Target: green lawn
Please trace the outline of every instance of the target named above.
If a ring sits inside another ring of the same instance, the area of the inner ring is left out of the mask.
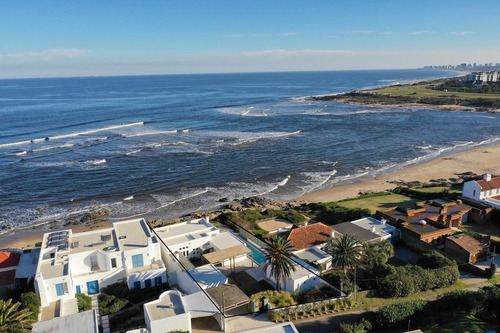
[[[352,199],[345,200],[337,202],[340,206],[348,208],[354,208],[369,209],[373,214],[377,210],[386,209],[391,207],[398,206],[409,208],[414,207],[415,203],[420,201],[403,195],[392,193],[388,194],[384,194],[386,193],[378,195],[368,195],[363,197]]]
[[[401,86],[393,86],[387,87],[371,90],[372,92],[384,94],[388,94],[398,96],[412,96],[417,97],[421,96],[430,97],[458,97],[466,99],[471,98],[500,99],[500,94],[490,94],[462,92],[447,91],[443,91],[428,89],[423,85],[403,85]]]
[[[498,330],[499,326],[492,323],[488,323],[477,318],[473,316],[467,316],[461,319],[451,321],[445,324],[440,325],[431,329],[424,329],[423,332],[426,333],[451,333],[460,332],[467,333],[480,332],[484,332],[492,330]]]
[[[492,240],[500,241],[500,227],[492,223],[481,224],[477,224],[472,222],[469,223],[460,225],[460,229],[463,230],[472,231],[487,235],[491,235]]]
[[[442,192],[446,190],[450,193],[456,193],[461,194],[462,190],[460,186],[434,186],[430,187],[416,187],[411,189],[424,193],[438,193]]]

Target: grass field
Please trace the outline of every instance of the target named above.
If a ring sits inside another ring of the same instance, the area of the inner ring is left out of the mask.
[[[441,91],[428,89],[423,85],[404,85],[400,86],[393,86],[387,87],[371,90],[371,91],[375,93],[388,94],[396,96],[431,97],[457,97],[466,99],[471,98],[478,98],[493,99],[500,100],[500,94],[490,94],[461,92],[445,91]]]
[[[379,195],[368,195],[363,197],[352,199],[345,200],[337,202],[339,205],[348,208],[354,208],[369,209],[373,214],[377,210],[386,209],[391,207],[398,206],[409,208],[413,207],[418,200],[403,195],[391,193],[383,193]]]
[[[424,193],[438,193],[442,192],[446,190],[450,193],[455,193],[460,194],[462,191],[461,186],[434,186],[430,187],[416,187],[411,189]]]

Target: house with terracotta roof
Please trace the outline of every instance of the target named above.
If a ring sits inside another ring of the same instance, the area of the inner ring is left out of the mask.
[[[287,236],[287,240],[289,240],[296,250],[294,254],[301,259],[314,265],[318,266],[323,270],[327,270],[331,268],[332,264],[332,256],[325,252],[325,248],[328,242],[334,235],[334,230],[330,227],[322,223],[316,223],[314,224],[306,225],[302,227],[296,227],[291,229]]]
[[[13,252],[0,252],[0,287],[13,287],[15,282],[16,272],[17,267],[19,263],[21,257],[21,253]]]
[[[489,251],[487,242],[483,242],[463,233],[461,234],[452,235],[446,238],[445,243],[444,251],[446,256],[457,261],[457,263],[462,264],[468,263],[472,264],[482,260],[484,260],[488,257]]]
[[[491,174],[485,174],[481,180],[474,180],[463,183],[463,191],[462,196],[468,199],[484,203],[490,207],[496,208],[500,208],[500,177],[492,178]]]

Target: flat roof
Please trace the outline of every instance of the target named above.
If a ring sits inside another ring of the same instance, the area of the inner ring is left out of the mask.
[[[442,230],[432,224],[430,224],[427,220],[425,224],[420,224],[419,221],[410,221],[412,222],[408,222],[408,226],[405,227],[419,234],[423,234],[431,232],[438,230]],[[441,228],[444,229],[446,228]]]
[[[342,234],[346,234],[351,236],[355,239],[360,242],[366,242],[374,240],[379,239],[381,236],[357,225],[350,222],[344,222],[346,223],[335,224],[332,228]]]
[[[252,251],[244,245],[239,245],[231,247],[220,250],[205,254],[203,256],[208,262],[213,264],[222,262],[226,259],[240,256],[245,255]]]
[[[68,264],[67,260],[61,261],[63,260],[57,260],[53,259],[53,260],[42,262],[40,270],[44,279],[49,279],[64,276],[68,274]]]
[[[298,333],[298,332],[295,326],[292,322],[285,322],[287,323],[282,323],[251,329],[243,331],[240,331],[240,333]]]
[[[220,286],[208,289],[206,291],[211,297],[219,306],[222,310],[222,306],[224,306],[224,312],[246,304],[250,303],[250,298],[247,297],[245,293],[234,284],[225,284]]]
[[[97,317],[94,310],[89,310],[72,315],[63,317],[58,317],[51,320],[40,322],[33,324],[32,333],[65,333],[69,332],[90,333],[98,333],[98,328]]]
[[[96,250],[109,251],[118,251],[118,244],[116,240],[116,236],[113,228],[107,228],[105,229],[100,229],[92,231],[70,234],[69,239],[69,247],[68,251],[58,251],[58,257],[69,254],[73,253],[77,253]]]
[[[194,279],[200,284],[202,288],[210,287],[211,286],[223,284],[227,282],[227,277],[222,274],[216,267],[211,264],[206,265],[202,266],[191,269],[189,272]]]
[[[245,245],[245,243],[243,242],[238,238],[230,232],[221,232],[220,234],[212,235],[209,240],[210,244],[219,250],[223,249],[240,245]]]
[[[174,245],[182,243],[191,241],[191,240],[209,236],[211,234],[220,232],[219,230],[211,224],[203,219],[199,219],[201,220],[196,220],[185,222],[175,224],[159,228],[155,228],[155,231],[158,235],[165,243],[168,246]]]
[[[376,228],[375,229],[375,233],[383,237],[384,236],[388,236],[386,235],[390,232],[395,230],[396,228],[386,223],[384,224],[379,220],[375,219],[371,217],[365,217],[367,218],[358,219],[360,220],[351,221],[351,223],[355,224],[367,230],[368,230],[372,231],[372,227]]]
[[[325,252],[314,247],[313,247],[301,250],[294,253],[296,255],[300,258],[304,260],[307,260],[311,262],[318,262],[331,258],[331,255],[330,255]]]
[[[133,220],[113,223],[115,230],[116,236],[119,246],[120,250],[124,251],[139,248],[148,247],[148,240],[151,236],[149,229],[144,219],[137,219]]]
[[[152,321],[181,314],[186,313],[186,310],[182,302],[182,298],[179,292],[174,290],[170,290],[161,294],[158,300],[150,302],[145,304],[145,308],[151,320]]]

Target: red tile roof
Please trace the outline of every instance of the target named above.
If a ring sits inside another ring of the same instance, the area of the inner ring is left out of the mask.
[[[491,178],[491,180],[490,181],[480,180],[476,181],[480,186],[483,191],[488,190],[490,190],[500,188],[500,177],[495,177],[497,178]]]
[[[19,262],[21,254],[19,253],[4,252],[0,252],[0,268],[4,268],[17,266]]]
[[[484,245],[480,242],[474,238],[468,235],[464,234],[460,234],[456,235],[448,236],[447,240],[452,242],[459,246],[471,254],[476,254],[481,252],[485,249],[485,245]]]
[[[291,242],[295,249],[299,250],[327,242],[331,238],[331,234],[333,229],[326,225],[322,223],[316,223],[304,227],[292,229],[287,239]]]

